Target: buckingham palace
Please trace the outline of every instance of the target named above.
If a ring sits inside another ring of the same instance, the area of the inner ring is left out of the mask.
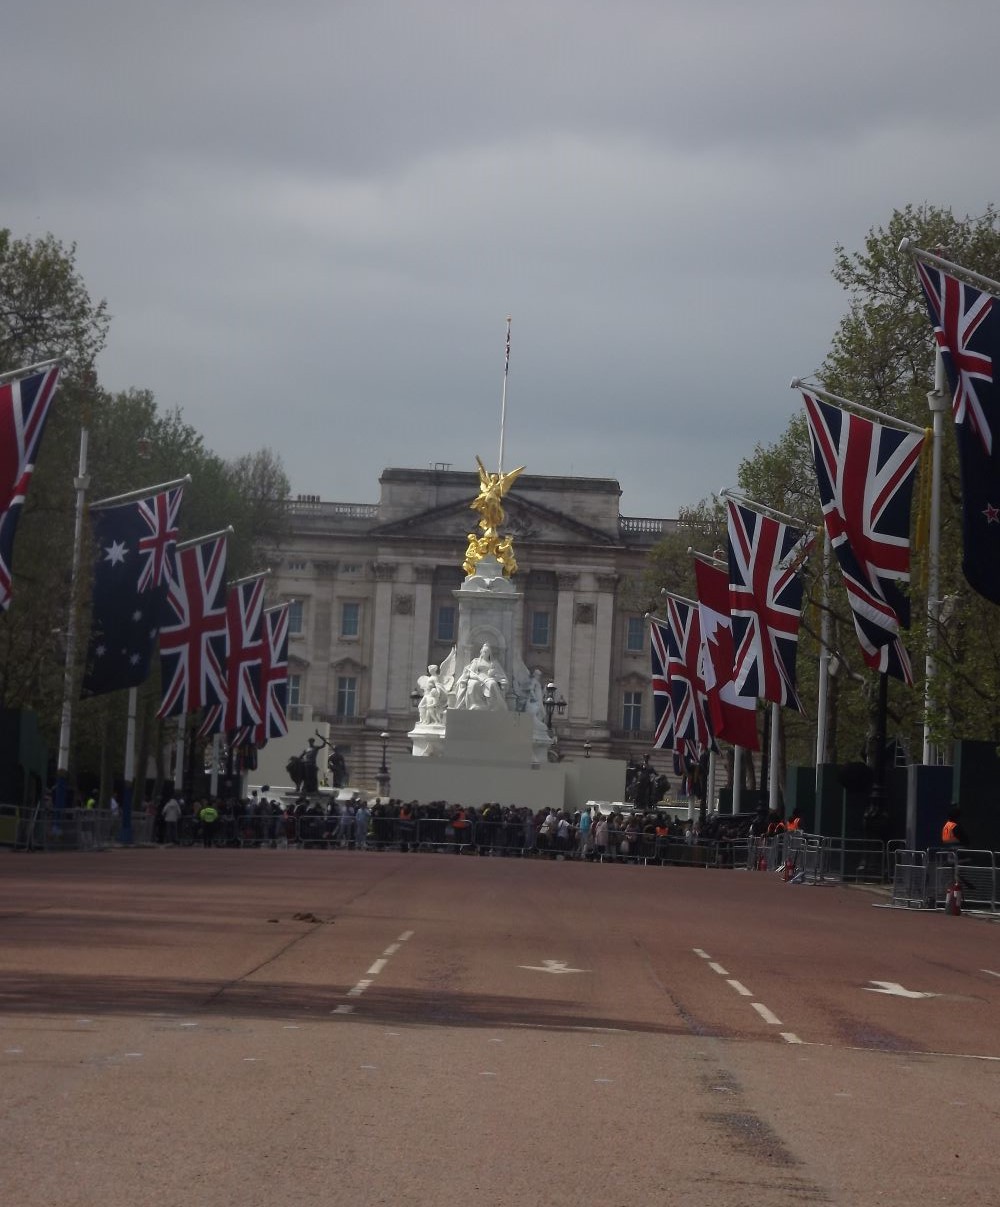
[[[469,507],[479,488],[479,475],[439,464],[426,469],[385,468],[380,478],[378,503],[327,502],[311,495],[290,500],[288,533],[280,548],[270,550],[272,596],[293,602],[289,613],[289,719],[329,724],[331,740],[360,774],[372,775],[382,756],[382,735],[386,733],[389,753],[409,751],[408,733],[415,721],[414,687],[430,665],[444,663],[456,641],[458,609],[455,593],[465,577],[461,564],[477,517]],[[675,520],[626,517],[619,514],[620,484],[612,479],[522,474],[505,500],[505,531],[513,537],[517,558],[515,636],[524,664],[555,684],[566,705],[554,723],[562,755],[638,758],[649,745],[652,727],[648,640],[643,613],[622,602],[637,594],[623,589],[641,576],[649,549],[677,524]]]

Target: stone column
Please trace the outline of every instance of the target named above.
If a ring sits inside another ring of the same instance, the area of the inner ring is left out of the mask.
[[[374,612],[372,619],[372,651],[369,706],[369,714],[384,719],[388,712],[388,688],[391,653],[392,621],[391,611],[393,584],[396,572],[395,563],[373,562],[372,568],[376,581]]]
[[[431,630],[434,619],[431,611],[433,598],[434,566],[418,565],[414,567],[416,583],[413,628],[412,655],[410,665],[410,682],[406,693],[415,689],[418,678],[426,673]]]
[[[597,603],[597,614],[594,638],[594,652],[592,684],[591,716],[595,723],[609,724],[609,697],[614,626],[615,591],[619,580],[616,574],[597,574],[596,579],[599,593]]]
[[[556,612],[556,628],[554,658],[554,679],[565,698],[569,696],[574,623],[575,590],[580,577],[577,573],[557,571],[557,584],[558,590]]]

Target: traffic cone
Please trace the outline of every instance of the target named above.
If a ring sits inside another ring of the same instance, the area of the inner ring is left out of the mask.
[[[788,883],[792,878],[794,874],[794,863],[792,859],[786,859],[784,866],[782,880]]]
[[[956,917],[962,913],[963,896],[960,882],[956,879],[949,887],[946,894],[945,907],[945,912]]]

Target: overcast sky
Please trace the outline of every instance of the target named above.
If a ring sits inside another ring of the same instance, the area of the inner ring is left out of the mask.
[[[175,0],[164,6],[141,0],[14,0],[3,8],[5,102],[0,222],[19,236],[51,233],[78,248],[78,265],[94,298],[106,298],[114,318],[99,372],[106,388],[151,387],[163,409],[176,406],[224,457],[269,445],[281,455],[295,491],[338,501],[376,502],[382,467],[497,465],[506,315],[513,315],[504,468],[618,478],[624,515],[666,516],[735,480],[739,461],[781,434],[798,401],[788,382],[819,367],[847,300],[830,276],[835,243],[855,248],[899,206],[927,201],[976,215],[997,198],[999,129],[994,85],[1000,32],[999,0],[530,0],[498,4],[389,0]]]

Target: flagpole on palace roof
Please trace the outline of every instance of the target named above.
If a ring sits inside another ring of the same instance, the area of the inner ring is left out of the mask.
[[[66,358],[66,353],[61,354],[25,367],[7,371],[0,373],[0,382],[23,377],[40,370],[48,368],[54,365],[62,363]]]
[[[508,315],[506,321],[507,325],[506,336],[506,345],[502,388],[501,409],[500,438],[498,472],[501,476],[503,472],[505,436],[506,401],[507,383],[510,356],[511,334],[511,315]]]
[[[146,487],[96,501],[90,505],[89,510],[93,511],[146,498],[191,482],[191,475],[187,474],[183,477],[159,484]]]
[[[227,584],[227,587],[234,588],[262,577],[270,576],[272,573],[271,567],[266,569],[234,580],[230,580]]]

